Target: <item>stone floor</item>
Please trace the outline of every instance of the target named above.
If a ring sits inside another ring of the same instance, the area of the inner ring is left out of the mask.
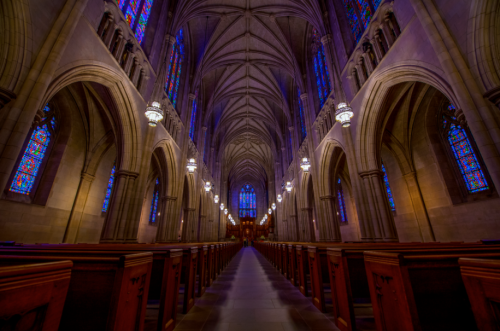
[[[259,253],[252,246],[242,249],[232,260],[229,265],[202,297],[196,299],[196,304],[187,315],[178,314],[176,330],[188,330],[247,331],[254,330],[258,331],[277,330],[339,330],[334,324],[331,314],[324,314],[311,304],[311,298],[306,298]]]

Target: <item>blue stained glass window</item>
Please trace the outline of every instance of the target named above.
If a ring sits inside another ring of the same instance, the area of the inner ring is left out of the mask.
[[[360,25],[358,21],[358,18],[355,12],[355,10],[351,2],[351,0],[343,0],[344,5],[349,23],[351,29],[351,33],[352,33],[357,44],[357,41],[358,43],[361,37],[362,33],[362,31]]]
[[[344,198],[343,191],[340,178],[339,178],[337,182],[337,193],[339,209],[339,213],[341,217],[341,222],[343,223],[347,222],[347,215]]]
[[[158,212],[157,212],[159,193],[159,181],[160,180],[156,179],[152,201],[150,214],[149,221],[149,222],[154,223],[155,223]]]
[[[134,30],[134,25],[139,8],[140,4],[140,0],[130,0],[125,13],[125,18],[129,25],[132,30]]]
[[[384,174],[383,179],[387,194],[389,202],[390,207],[392,211],[395,211],[395,206],[393,197],[391,189],[389,185],[389,183],[385,168],[382,162],[382,170]]]
[[[375,12],[377,10],[382,0],[373,0],[373,4]]]
[[[320,103],[320,110],[324,103],[328,97],[331,91],[330,79],[323,45],[319,34],[317,30],[313,27],[313,55],[314,53],[313,62],[316,79],[316,85],[318,90],[318,94]]]
[[[190,128],[189,135],[192,141],[193,140],[194,142],[194,136],[196,121],[197,106],[197,102],[196,97],[193,101],[192,110],[192,112],[190,124]]]
[[[254,189],[252,185],[246,184],[241,188],[239,198],[239,217],[256,217],[256,195]]]
[[[306,127],[305,122],[305,116],[302,101],[300,97],[301,96],[301,92],[299,88],[298,89],[298,97],[299,113],[301,129],[301,144],[307,135]]]
[[[371,19],[372,15],[370,7],[367,0],[355,0],[357,3],[358,8],[360,16],[361,16],[361,20],[365,29],[366,29]]]
[[[203,156],[203,160],[205,164],[207,163],[206,158],[206,151],[208,143],[206,139],[207,133],[207,132],[205,129],[204,135],[204,139]]]
[[[184,30],[180,29],[176,37],[176,43],[173,45],[170,57],[169,67],[167,75],[167,79],[165,83],[165,90],[172,104],[175,108],[177,100],[178,88],[179,88],[182,64],[184,57],[184,46],[183,31]]]
[[[117,3],[119,7],[119,8],[123,10],[123,8],[125,4],[126,0],[115,0]]]
[[[19,165],[15,174],[9,190],[13,192],[19,193],[27,195],[30,194],[36,179],[39,174],[41,165],[46,155],[47,149],[56,126],[56,122],[52,111],[48,104],[43,108],[44,116],[40,125],[34,129]]]
[[[106,212],[108,209],[113,187],[115,176],[116,165],[113,165],[107,187],[106,194],[103,205],[102,210],[102,212]]]
[[[140,45],[141,44],[143,39],[148,20],[151,12],[151,8],[153,4],[153,0],[144,0],[138,24],[137,25],[135,33],[135,36]]]

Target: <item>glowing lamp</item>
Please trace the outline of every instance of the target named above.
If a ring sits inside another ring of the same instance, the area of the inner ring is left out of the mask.
[[[303,170],[304,172],[308,172],[311,165],[310,164],[310,160],[309,162],[308,158],[303,158],[300,164],[300,166]]]
[[[228,210],[226,209],[224,209],[224,214],[227,215],[228,214]]]
[[[205,184],[205,188],[204,186],[206,192],[208,193],[211,189],[211,184],[208,180]]]
[[[270,207],[268,210],[268,214],[271,214],[272,213],[272,209]]]
[[[152,104],[146,108],[145,116],[148,118],[148,122],[149,126],[156,127],[157,123],[163,119],[164,115],[163,111],[160,107],[160,103],[156,102],[152,102]]]
[[[224,210],[224,205],[225,204],[221,203],[220,208],[221,211]]]
[[[187,166],[187,170],[188,168],[189,173],[194,173],[194,172],[197,167],[196,163],[194,158],[191,158],[188,163]]]
[[[281,194],[278,194],[277,199],[277,200],[280,204],[282,200],[282,198]]]
[[[276,205],[274,202],[272,205],[272,209],[275,210],[276,210]]]
[[[287,182],[286,187],[287,192],[291,192],[291,191],[293,187],[291,183],[292,182]]]
[[[215,203],[218,203],[219,201],[219,196],[217,195],[215,195],[214,200]]]
[[[343,102],[338,104],[337,109],[335,113],[335,119],[342,124],[342,127],[349,127],[350,125],[350,120],[353,116],[354,115],[351,107],[346,103]]]

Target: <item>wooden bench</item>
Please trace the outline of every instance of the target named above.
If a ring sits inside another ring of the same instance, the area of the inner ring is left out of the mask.
[[[466,289],[478,329],[481,331],[497,331],[500,323],[500,260],[467,258],[460,258],[459,263],[461,271],[461,275]]]
[[[51,262],[72,260],[73,264],[71,277],[60,323],[59,331],[109,330],[124,331],[143,330],[153,257],[151,253],[130,254],[118,257],[108,255],[102,252],[70,252],[63,254],[53,254],[42,251],[22,251],[18,250],[10,252],[2,249],[0,257],[0,266],[11,266],[44,262]]]
[[[72,262],[67,260],[55,262],[0,267],[0,330],[35,330],[54,331],[58,330],[68,289],[70,283]]]
[[[374,316],[377,330],[437,330],[441,331],[454,330],[477,330],[476,323],[460,272],[458,261],[459,257],[488,258],[500,258],[500,247],[486,247],[484,248],[448,249],[389,251],[368,251],[364,253],[365,264]]]

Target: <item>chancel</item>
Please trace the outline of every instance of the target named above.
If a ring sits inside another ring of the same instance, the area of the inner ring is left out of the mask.
[[[86,331],[267,330],[417,331],[500,330],[500,156],[500,0],[0,0],[0,330]]]

